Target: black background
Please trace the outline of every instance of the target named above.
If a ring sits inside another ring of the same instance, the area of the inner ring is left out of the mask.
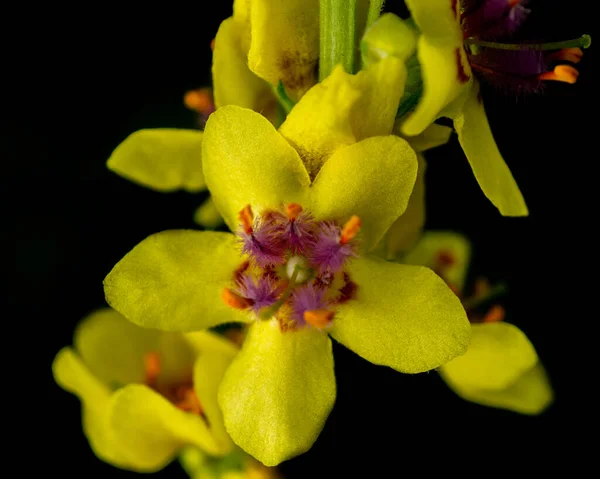
[[[203,196],[155,193],[128,182],[104,168],[111,151],[131,132],[146,127],[193,127],[195,117],[181,104],[184,91],[210,83],[210,43],[221,21],[232,13],[230,2],[197,2],[192,6],[171,3],[114,7],[103,4],[80,6],[7,7],[4,32],[5,74],[2,151],[3,235],[8,239],[2,321],[5,325],[5,420],[7,440],[19,454],[6,460],[18,460],[23,474],[33,470],[70,477],[135,477],[96,460],[81,431],[79,401],[54,385],[49,364],[58,350],[71,342],[73,328],[89,311],[104,305],[102,279],[125,253],[149,234],[171,228],[194,227],[191,215]],[[586,50],[577,85],[549,84],[544,94],[521,98],[484,88],[484,102],[497,141],[529,204],[529,218],[503,218],[482,194],[456,140],[428,154],[428,227],[462,230],[474,241],[474,272],[507,282],[511,291],[506,304],[511,321],[523,329],[535,345],[556,390],[556,403],[540,417],[528,417],[467,403],[455,396],[434,372],[409,377],[369,363],[338,345],[334,345],[339,400],[313,450],[281,466],[288,478],[341,476],[364,469],[363,477],[393,477],[438,469],[469,476],[487,475],[505,466],[517,473],[522,466],[546,472],[564,461],[577,468],[582,453],[576,445],[591,418],[584,404],[592,380],[581,376],[594,373],[579,355],[581,339],[591,333],[598,314],[595,297],[584,291],[594,273],[594,250],[584,245],[594,227],[594,162],[592,48]],[[591,9],[582,2],[537,1],[531,21],[542,27],[551,41],[591,33]],[[163,477],[183,475],[174,464],[157,475]],[[398,2],[389,2],[391,8],[401,12]]]

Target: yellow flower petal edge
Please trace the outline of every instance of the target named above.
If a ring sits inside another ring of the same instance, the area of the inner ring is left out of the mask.
[[[215,38],[215,45],[213,53],[212,73],[215,104],[217,108],[227,105],[236,105],[254,110],[273,121],[277,110],[277,101],[269,84],[257,76],[248,68],[247,59],[247,53],[243,49],[244,26],[242,21],[230,17],[222,22]]]
[[[428,268],[387,262],[376,258],[357,258],[351,264],[349,270],[358,287],[356,300],[342,305],[330,331],[332,337],[367,360],[375,364],[388,366],[405,373],[418,373],[431,370],[465,353],[470,342],[471,328],[465,312],[459,300],[443,281]]]
[[[406,4],[412,17],[415,21],[423,35],[426,35],[438,44],[453,43],[457,43],[462,44],[462,33],[459,22],[459,12],[460,2],[448,0],[406,0]]]
[[[419,240],[425,223],[425,179],[426,163],[422,154],[417,153],[418,167],[417,178],[405,211],[392,225],[382,239],[379,246],[382,250],[383,257],[388,260],[394,260],[399,258],[406,252],[411,250]]]
[[[435,43],[426,35],[420,35],[418,42],[418,59],[421,66],[421,72],[423,83],[423,93],[414,111],[408,115],[401,126],[402,135],[411,136],[419,135],[437,119],[441,116],[442,110],[455,100],[461,98],[465,90],[472,88],[473,82],[469,64],[461,44],[457,45],[439,45]]]
[[[546,372],[541,363],[538,362],[533,368],[523,374],[509,386],[503,389],[483,389],[469,386],[453,381],[452,377],[444,373],[444,369],[440,370],[442,377],[451,389],[459,396],[468,401],[490,407],[509,410],[526,415],[538,415],[545,411],[554,402],[554,394]]]
[[[436,124],[432,124],[424,130],[421,134],[410,137],[406,137],[406,139],[415,151],[422,152],[445,144],[449,141],[453,131],[452,128]],[[397,134],[401,134],[399,128],[397,128]],[[402,122],[398,122],[398,127]]]
[[[407,5],[413,18],[422,33],[418,39],[417,56],[420,64],[423,83],[423,93],[413,113],[408,116],[401,127],[402,133],[408,136],[414,136],[421,133],[440,116],[440,112],[447,106],[462,95],[464,91],[471,88],[473,83],[471,70],[463,48],[462,32],[459,21],[458,2],[450,2],[446,0],[407,0]]]
[[[107,303],[135,324],[146,327],[170,331],[190,331],[204,329],[227,322],[248,321],[247,317],[238,311],[227,307],[220,299],[221,290],[231,279],[232,273],[239,264],[240,258],[235,236],[227,233],[185,230],[171,230],[152,235],[137,245],[115,265],[104,281],[104,289]]]
[[[361,41],[361,50],[363,62],[367,65],[371,65],[391,55],[404,62],[412,55],[416,48],[417,42],[417,37],[415,31],[408,26],[403,20],[394,14],[390,13],[385,13],[367,30]]]
[[[238,226],[238,214],[248,203],[257,211],[267,208],[278,208],[284,201],[302,203],[304,190],[310,183],[310,178],[298,154],[263,116],[250,110],[234,106],[227,106],[219,109],[211,115],[206,125],[203,146],[203,166],[206,179],[213,201],[232,231],[236,231]]]
[[[278,130],[300,154],[312,178],[315,177],[321,167],[336,150],[371,136],[381,136],[391,134],[399,101],[403,93],[403,86],[406,75],[406,70],[401,60],[390,57],[355,75],[348,74],[339,66],[322,82],[310,89],[292,110]]]
[[[501,155],[495,142],[478,90],[474,88],[468,96],[460,113],[454,119],[454,125],[457,132],[459,141],[466,155],[475,176],[484,194],[498,209],[503,216],[528,216],[528,210],[525,201],[513,176]]]
[[[336,149],[355,143],[356,139],[349,120],[351,110],[360,97],[361,92],[354,83],[349,81],[350,75],[344,72],[342,67],[338,65],[325,80],[311,88],[293,108],[279,129],[280,133],[294,148],[300,155],[311,177],[314,178],[323,164]]]
[[[297,100],[317,81],[316,70],[319,54],[319,0],[287,0],[283,3],[279,0],[253,0],[250,8],[251,24],[251,41],[248,56],[248,65],[253,72],[273,85],[277,85],[281,80],[290,96]]]
[[[174,458],[184,444],[193,445],[211,455],[221,455],[228,450],[215,441],[204,420],[201,416],[187,413],[178,409],[166,399],[145,385],[131,384],[120,389],[111,396],[106,419],[109,427],[118,438],[120,446],[128,451],[131,460],[136,462],[138,470],[156,471],[162,468]]]
[[[538,356],[533,346],[522,331],[514,325],[503,322],[479,324],[472,324],[472,340],[467,353],[443,366],[444,377],[450,377],[453,383],[470,388],[494,390],[507,388],[523,374],[535,366],[538,361]]]
[[[127,137],[113,152],[107,162],[107,167],[121,176],[141,185],[163,192],[170,192],[180,189],[184,189],[190,192],[197,192],[206,189],[202,168],[201,148],[203,135],[201,131],[193,130],[164,128],[138,130]]]
[[[217,392],[225,373],[239,350],[233,346],[227,341],[225,345],[217,350],[213,347],[212,354],[200,354],[194,366],[194,387],[204,413],[206,415],[211,432],[220,444],[226,447],[232,448],[233,444],[225,429],[222,413],[217,402]]]
[[[372,137],[337,151],[322,167],[311,189],[312,211],[317,219],[337,219],[344,222],[353,215],[357,215],[361,218],[363,231],[361,251],[367,252],[373,248],[392,224],[406,210],[417,174],[417,161],[416,154],[404,139],[391,136]]]
[[[224,220],[210,196],[194,211],[194,222],[207,229],[215,229],[224,223]]]
[[[108,430],[104,421],[110,395],[108,388],[97,379],[88,369],[74,350],[69,347],[64,347],[56,356],[52,364],[52,370],[55,381],[63,389],[76,395],[82,401],[82,420],[83,430],[95,454],[104,461],[120,467],[130,467],[131,465]]]
[[[435,268],[437,261],[437,256],[441,253],[448,253],[453,259],[453,263],[445,266],[444,271],[445,280],[458,289],[458,291],[463,291],[468,272],[472,251],[471,243],[464,235],[458,232],[429,230],[424,233],[413,249],[406,254],[402,259],[403,263],[408,264],[425,266],[431,268]]]
[[[112,387],[119,387],[132,382],[144,382],[145,376],[144,356],[150,352],[158,353],[161,358],[161,382],[170,383],[181,381],[191,373],[196,353],[187,343],[184,335],[141,328],[133,324],[118,312],[107,307],[93,312],[81,321],[77,326],[74,337],[74,344],[84,363],[99,380]]]
[[[283,335],[275,322],[263,321],[252,325],[241,351],[227,371],[219,391],[219,403],[223,411],[227,430],[235,442],[250,454],[269,467],[309,450],[317,438],[334,404],[336,393],[331,342],[325,333],[310,328]]]

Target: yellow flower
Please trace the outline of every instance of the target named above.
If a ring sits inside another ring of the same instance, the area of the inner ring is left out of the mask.
[[[319,51],[319,0],[289,0],[285,2],[270,0],[234,0],[233,16],[222,22],[215,38],[212,67],[215,102],[217,108],[227,105],[236,105],[257,111],[276,124],[278,102],[275,88],[281,84],[289,97],[296,101],[317,81],[317,67]]]
[[[524,333],[514,325],[502,321],[504,314],[501,307],[495,305],[483,318],[470,314],[472,325],[472,339],[467,353],[440,367],[439,372],[448,386],[464,399],[487,406],[506,409],[525,414],[540,414],[553,402],[553,393],[544,369],[533,346]],[[438,271],[461,297],[464,289],[465,279],[470,259],[470,244],[461,234],[450,232],[427,231],[414,249],[406,257],[404,262],[429,266]],[[467,298],[463,303],[470,313],[472,300]],[[490,295],[488,290],[477,294],[476,299],[483,294]],[[478,283],[481,289],[489,289],[484,284]]]
[[[484,194],[505,216],[528,216],[528,210],[520,191],[494,140],[479,93],[479,86],[472,74],[463,45],[463,36],[459,20],[458,1],[440,0],[406,0],[416,26],[414,30],[392,14],[383,15],[363,39],[363,51],[377,57],[397,54],[396,50],[402,47],[401,55],[416,47],[417,58],[408,65],[415,68],[422,80],[422,93],[406,100],[412,106],[416,103],[413,111],[403,118],[400,130],[403,136],[419,135],[438,118],[443,116],[452,118],[461,145]]]
[[[52,366],[55,381],[64,389],[77,395],[82,403],[82,419],[84,431],[94,452],[100,459],[119,467],[141,472],[158,471],[174,458],[184,446],[193,446],[206,456],[224,457],[235,448],[226,432],[217,402],[217,389],[224,372],[238,349],[224,339],[210,332],[200,332],[185,334],[163,332],[141,328],[131,323],[115,311],[105,307],[92,313],[79,324],[74,335],[74,347],[65,347],[57,355]]]
[[[428,268],[388,263],[368,254],[406,208],[417,175],[417,156],[404,139],[391,134],[405,70],[402,61],[391,57],[356,75],[345,74],[340,67],[303,96],[278,131],[257,112],[234,106],[222,107],[212,114],[206,126],[203,147],[204,176],[216,206],[235,235],[215,232],[168,231],[153,235],[140,243],[116,265],[104,281],[107,302],[134,323],[157,329],[189,331],[234,321],[251,323],[241,351],[230,366],[220,388],[219,398],[228,432],[239,446],[267,465],[275,465],[312,447],[334,403],[336,392],[331,344],[328,334],[369,361],[411,374],[430,370],[465,352],[469,342],[470,326],[459,300],[439,277]]]

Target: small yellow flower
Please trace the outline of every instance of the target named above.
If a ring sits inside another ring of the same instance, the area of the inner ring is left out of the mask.
[[[237,352],[237,348],[223,338],[208,332],[184,334],[163,332],[141,328],[131,323],[114,310],[107,308],[93,312],[79,324],[74,335],[74,347],[65,347],[57,355],[52,366],[55,381],[64,389],[77,395],[82,403],[82,419],[84,431],[94,452],[100,459],[119,467],[141,472],[158,471],[174,458],[184,446],[193,446],[207,456],[222,457],[230,453],[235,447],[226,432],[217,402],[217,389],[224,372]]]
[[[220,107],[207,122],[203,145],[203,170],[213,200],[233,233],[167,231],[151,236],[136,246],[112,270],[104,281],[107,302],[130,320],[143,326],[167,330],[190,331],[232,321],[250,323],[243,347],[230,366],[220,388],[219,399],[229,434],[238,445],[268,466],[307,451],[315,441],[335,401],[336,391],[330,335],[369,361],[411,374],[430,370],[465,352],[468,346],[470,329],[463,307],[444,282],[428,268],[388,263],[369,254],[406,207],[417,175],[417,156],[404,139],[391,135],[405,71],[402,61],[391,57],[354,76],[339,68],[304,95],[278,130],[259,113],[235,106]]]
[[[553,402],[553,392],[542,364],[532,344],[521,330],[513,325],[503,321],[504,311],[500,306],[494,306],[483,316],[469,314],[472,324],[472,339],[467,353],[441,366],[438,371],[448,386],[464,399],[487,406],[506,409],[525,414],[540,414]],[[465,280],[470,258],[470,244],[461,234],[450,232],[427,231],[422,237],[419,243],[405,258],[406,263],[425,265],[437,270],[460,296],[464,290]],[[476,285],[475,299],[489,295],[489,286],[479,281]],[[468,298],[462,301],[470,314],[472,298]]]

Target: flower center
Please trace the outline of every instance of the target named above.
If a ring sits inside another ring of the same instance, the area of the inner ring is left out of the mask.
[[[582,48],[590,47],[591,41],[589,35],[584,35],[579,38],[560,42],[542,43],[513,43],[505,41],[515,35],[531,11],[523,7],[521,0],[482,0],[465,2],[460,17],[460,21],[463,32],[465,50],[471,67],[476,74],[491,84],[519,91],[534,90],[541,86],[542,81],[558,81],[572,84],[576,82],[579,73],[573,65],[579,63],[583,55]]]
[[[167,385],[159,384],[158,378],[161,372],[161,363],[159,355],[155,352],[151,352],[144,356],[145,376],[145,384],[171,402],[174,406],[183,411],[198,415],[204,416],[202,407],[196,394],[193,385],[193,380],[191,379],[175,384]]]
[[[233,287],[222,290],[222,300],[231,307],[252,312],[257,320],[277,320],[282,331],[292,330],[309,325],[320,330],[330,325],[335,314],[336,306],[354,297],[357,288],[346,269],[348,262],[359,253],[357,237],[361,224],[359,216],[352,216],[342,227],[334,221],[317,221],[297,203],[290,203],[280,210],[266,210],[255,216],[249,204],[239,212],[240,228],[238,232],[242,246],[242,253],[249,257],[233,274]]]

